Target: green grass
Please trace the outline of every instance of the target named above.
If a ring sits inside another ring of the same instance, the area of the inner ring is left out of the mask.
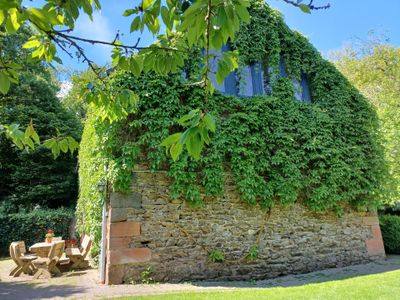
[[[170,300],[168,299],[184,300],[188,299],[193,300],[201,299],[202,300],[214,299],[223,300],[246,299],[251,300],[261,299],[272,300],[283,299],[287,300],[292,299],[319,299],[323,300],[336,299],[345,300],[392,299],[400,299],[400,270],[377,274],[350,278],[341,280],[329,281],[321,283],[304,285],[302,286],[282,288],[267,288],[239,289],[234,291],[206,292],[188,292],[176,294],[170,294],[117,298],[123,300],[133,299],[138,300]]]

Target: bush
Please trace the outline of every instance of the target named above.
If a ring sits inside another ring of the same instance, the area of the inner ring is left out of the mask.
[[[394,254],[400,254],[400,216],[392,215],[383,215],[379,217],[380,225],[383,239],[386,253]]]
[[[24,240],[27,247],[35,243],[44,241],[47,229],[53,229],[56,236],[62,236],[64,240],[69,237],[69,227],[74,216],[74,211],[69,209],[59,209],[55,210],[36,210],[29,213],[24,213],[4,215],[0,215],[0,237],[1,235],[0,244],[0,256],[8,256],[9,250],[9,246],[12,241]]]

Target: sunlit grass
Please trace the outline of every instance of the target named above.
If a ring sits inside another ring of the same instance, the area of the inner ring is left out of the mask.
[[[293,287],[263,288],[249,288],[226,291],[212,292],[188,292],[176,294],[168,294],[117,298],[123,300],[133,299],[137,300],[141,299],[146,300],[166,300],[170,299],[183,300],[195,300],[199,299],[203,300],[214,299],[230,300],[235,299],[249,299],[247,300],[260,299],[274,300],[281,299],[321,299],[325,300],[336,299],[340,300],[367,299],[400,299],[400,270],[371,275],[354,277],[341,280],[328,281],[326,282]]]

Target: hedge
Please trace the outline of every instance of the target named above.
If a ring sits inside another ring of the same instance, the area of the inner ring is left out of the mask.
[[[400,254],[400,216],[394,215],[382,215],[379,219],[383,239],[386,252],[392,254]]]
[[[56,236],[62,236],[64,239],[69,237],[69,226],[74,216],[74,211],[70,209],[59,209],[55,210],[36,210],[29,213],[24,213],[4,215],[0,215],[0,256],[9,256],[9,246],[12,241],[24,240],[27,247],[35,243],[44,241],[47,229],[53,229]]]

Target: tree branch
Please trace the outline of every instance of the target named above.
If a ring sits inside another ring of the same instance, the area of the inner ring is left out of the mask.
[[[286,3],[290,4],[294,6],[299,7],[302,5],[304,5],[308,6],[310,10],[316,10],[327,9],[331,7],[329,2],[327,5],[316,6],[313,4],[314,0],[310,0],[308,4],[304,4],[303,1],[287,0],[281,0],[284,1]]]

